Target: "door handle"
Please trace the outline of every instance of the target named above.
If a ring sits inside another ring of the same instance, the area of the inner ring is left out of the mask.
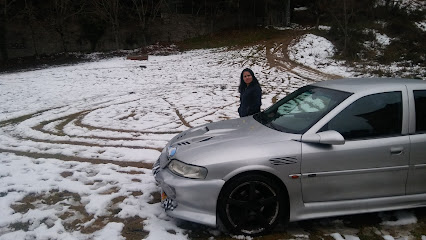
[[[404,148],[402,147],[392,147],[390,150],[391,155],[400,155],[404,153]]]

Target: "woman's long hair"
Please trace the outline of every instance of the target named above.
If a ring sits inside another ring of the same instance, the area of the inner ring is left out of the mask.
[[[243,73],[245,72],[249,72],[251,74],[252,78],[252,82],[249,84],[258,85],[259,85],[259,83],[252,70],[248,68],[245,68],[241,73],[240,79],[240,83],[238,89],[239,93],[241,93],[247,86],[243,79]]]

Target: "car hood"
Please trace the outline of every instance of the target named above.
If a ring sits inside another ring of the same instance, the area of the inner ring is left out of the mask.
[[[247,117],[211,123],[187,130],[179,134],[172,139],[167,146],[167,148],[175,148],[175,153],[172,158],[194,164],[200,164],[199,159],[208,159],[208,156],[213,156],[219,152],[234,151],[237,149],[242,149],[247,150],[267,143],[291,140],[296,140],[300,139],[300,135],[280,132],[269,128],[259,123],[251,116]]]

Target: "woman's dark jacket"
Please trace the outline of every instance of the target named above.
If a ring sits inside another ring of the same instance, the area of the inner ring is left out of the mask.
[[[238,108],[239,116],[242,117],[248,116],[260,112],[261,101],[261,97],[262,93],[261,88],[259,84],[248,84],[250,85],[246,87],[241,90],[240,95],[240,107]]]

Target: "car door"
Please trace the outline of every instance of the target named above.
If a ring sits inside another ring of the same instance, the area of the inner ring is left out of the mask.
[[[410,129],[411,152],[410,157],[410,169],[408,177],[407,186],[407,194],[413,194],[426,193],[426,88],[419,88],[413,87],[409,88],[410,110],[411,115],[410,122],[410,126],[413,126]]]
[[[405,116],[408,106],[406,102],[407,90],[401,88],[401,90],[372,94],[360,97],[355,100],[335,116],[317,132],[335,130],[344,136],[346,142],[342,145],[326,145],[307,143],[302,143],[302,162],[301,166],[303,202],[317,202],[358,199],[404,195],[407,179],[409,155],[409,136],[403,133],[403,125],[407,125]]]

